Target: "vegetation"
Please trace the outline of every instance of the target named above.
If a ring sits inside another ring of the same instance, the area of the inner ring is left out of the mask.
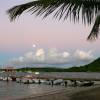
[[[11,20],[15,20],[16,18],[17,17],[18,17],[25,11],[31,12],[36,14],[36,16],[41,16],[41,15],[45,16],[42,18],[44,18],[53,13],[55,15],[52,17],[56,18],[60,19],[59,20],[63,18],[65,21],[68,17],[69,16],[71,21],[78,22],[79,22],[79,19],[82,19],[82,21],[85,25],[87,25],[85,24],[90,25],[94,22],[93,28],[92,29],[87,39],[89,40],[93,40],[97,38],[99,33],[100,33],[99,27],[100,25],[100,1],[98,0],[33,0],[33,1],[23,4],[15,6],[7,11],[10,16]]]
[[[91,63],[87,65],[80,67],[81,71],[83,70],[84,71],[96,72],[100,72],[100,58],[97,59]]]
[[[83,66],[78,67],[64,68],[22,68],[16,70],[18,71],[22,71],[23,72],[27,71],[38,72],[100,72],[100,58],[97,59],[91,63]]]
[[[77,67],[63,68],[47,67],[42,68],[44,67],[41,68],[37,68],[35,67],[36,68],[32,67],[33,68],[28,67],[24,68],[20,68],[16,69],[19,73],[19,71],[24,72],[29,72],[27,71],[36,72],[100,72],[100,58],[97,59],[89,64],[83,66]],[[3,69],[0,69],[0,71],[3,71]]]
[[[78,67],[74,67],[67,69],[67,71],[74,72],[100,72],[100,58],[97,59],[89,64],[82,66]]]
[[[47,68],[49,67],[45,68],[47,67],[43,68],[32,68],[26,67],[28,68],[23,68],[17,69],[17,71],[21,71],[24,72],[28,71],[37,72],[66,72],[66,69],[56,68]]]

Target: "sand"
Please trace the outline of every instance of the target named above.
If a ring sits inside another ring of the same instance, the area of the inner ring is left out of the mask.
[[[17,100],[100,100],[100,86],[92,86],[90,87],[67,87],[64,89],[62,89],[58,91],[54,91],[43,94],[40,94],[33,96],[32,95],[28,97],[19,99]]]
[[[70,100],[100,100],[100,87],[92,89],[86,91],[82,91],[77,93],[74,93],[74,94],[70,96]]]

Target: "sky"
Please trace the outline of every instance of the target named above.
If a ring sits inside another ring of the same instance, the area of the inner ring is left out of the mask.
[[[28,1],[30,0],[1,0],[0,3],[0,63],[1,67],[4,66],[18,66],[16,67],[28,66],[41,67],[39,66],[45,67],[43,66],[58,67],[63,67],[76,66],[83,65],[89,63],[100,56],[100,48],[99,44],[100,42],[100,38],[93,42],[87,41],[86,39],[89,34],[90,30],[91,32],[92,25],[90,26],[86,26],[80,22],[76,23],[70,22],[69,18],[65,21],[62,20],[58,21],[57,19],[53,19],[51,15],[46,18],[47,19],[42,19],[42,17],[37,17],[33,14],[32,16],[31,13],[25,13],[23,14],[13,22],[10,22],[9,17],[6,12],[7,10],[15,5],[23,3]]]

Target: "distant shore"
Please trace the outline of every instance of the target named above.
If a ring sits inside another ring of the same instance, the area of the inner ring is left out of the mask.
[[[17,100],[100,100],[100,86],[93,86],[89,87],[72,87],[70,90],[67,88],[57,91],[45,94],[41,94],[36,96],[30,96],[25,98],[19,99]]]

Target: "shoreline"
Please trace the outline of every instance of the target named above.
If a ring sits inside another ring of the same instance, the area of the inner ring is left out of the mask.
[[[90,91],[91,93],[92,90],[100,88],[100,84],[99,86],[84,87],[73,87],[69,88],[71,87],[65,87],[67,88],[56,91],[51,91],[49,92],[36,95],[32,95],[24,98],[16,99],[17,100],[82,100],[80,99],[72,99],[78,94],[76,93],[80,93],[81,97],[83,93],[83,92],[88,91]],[[92,99],[88,99],[86,100],[90,100]],[[84,100],[86,99],[81,99]],[[100,100],[99,98],[98,100]]]
[[[100,100],[100,85],[99,87],[93,88],[88,90],[75,93],[71,95],[70,100]]]

